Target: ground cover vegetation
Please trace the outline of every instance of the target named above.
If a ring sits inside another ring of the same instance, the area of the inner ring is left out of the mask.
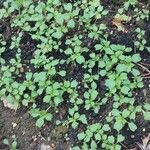
[[[69,129],[74,131],[74,142],[71,143],[72,150],[96,150],[100,149],[109,150],[117,150],[126,149],[123,143],[127,140],[125,129],[132,133],[136,132],[139,127],[136,120],[140,116],[145,123],[150,120],[150,105],[148,99],[139,101],[135,95],[143,88],[145,83],[143,78],[148,78],[150,71],[145,66],[140,63],[143,59],[142,54],[150,55],[150,41],[146,35],[145,23],[149,25],[149,34],[150,32],[150,24],[147,23],[150,21],[150,7],[148,1],[128,0],[120,1],[118,7],[116,1],[112,0],[112,4],[106,1],[101,0],[82,0],[78,1],[60,0],[41,0],[37,1],[27,0],[6,0],[1,3],[0,16],[0,63],[1,67],[0,72],[0,97],[3,104],[16,112],[21,108],[25,107],[30,115],[36,120],[35,127],[42,128],[46,125],[54,124],[57,126],[66,126],[69,130],[65,134],[66,139],[70,138]],[[117,39],[117,34],[131,35],[130,44],[115,42],[110,38],[116,35],[113,39]],[[12,146],[17,150],[16,137]],[[6,145],[10,145],[7,139],[3,139]],[[64,114],[61,110],[62,107],[65,108]],[[111,22],[108,18],[112,18]],[[132,24],[132,29],[129,25]]]

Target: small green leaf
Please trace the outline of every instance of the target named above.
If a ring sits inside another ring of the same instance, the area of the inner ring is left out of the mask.
[[[106,124],[101,128],[105,131],[109,131],[110,129],[109,125],[107,124]]]
[[[76,122],[74,122],[71,124],[74,129],[76,129],[78,125],[78,123]]]
[[[140,54],[135,54],[132,56],[132,60],[135,64],[136,63],[140,61],[141,61],[141,59]]]
[[[97,148],[97,144],[93,139],[91,143],[91,148],[92,150],[96,150]]]
[[[115,87],[116,83],[113,79],[107,79],[105,83],[106,86],[111,90]]]
[[[121,150],[121,146],[117,144],[115,146],[115,150]]]
[[[115,140],[113,136],[108,136],[108,142],[112,144],[114,144]]]
[[[83,124],[87,124],[87,119],[85,115],[83,113],[79,118],[79,119]]]
[[[119,73],[124,72],[128,69],[127,68],[125,64],[118,64],[116,68],[116,69],[118,72]]]
[[[64,4],[64,9],[70,12],[72,11],[72,4],[70,3],[66,3],[68,4]]]
[[[40,118],[36,121],[36,126],[40,128],[44,125],[44,119],[42,117]]]
[[[133,122],[129,122],[128,125],[130,129],[130,130],[134,132],[137,128],[137,127]]]
[[[150,121],[150,112],[144,112],[144,119],[148,121]]]
[[[63,71],[60,71],[57,73],[63,77],[66,76],[66,71],[62,70]]]
[[[85,62],[85,58],[81,55],[77,57],[76,60],[79,64],[81,64]]]
[[[51,121],[53,117],[52,114],[48,113],[45,118],[47,121]]]
[[[125,137],[123,135],[119,134],[117,137],[117,141],[118,143],[124,141]]]
[[[51,96],[50,95],[46,95],[43,99],[43,102],[48,103],[50,103],[51,99]]]
[[[77,135],[77,136],[79,140],[83,140],[85,137],[86,136],[84,132],[82,132]]]
[[[126,118],[130,115],[130,111],[126,109],[124,109],[122,113],[122,115],[125,119]]]
[[[77,87],[78,83],[76,80],[73,80],[71,83],[71,87]]]
[[[27,80],[31,80],[32,76],[32,74],[33,73],[30,72],[26,73],[26,78]]]
[[[101,140],[101,135],[98,133],[95,134],[95,139],[99,141]]]
[[[117,129],[115,130],[120,131],[123,127],[123,123],[120,121],[116,121],[114,125],[114,129]]]
[[[124,94],[128,94],[130,90],[130,88],[126,86],[124,86],[121,88],[121,92]]]
[[[72,19],[68,21],[67,26],[71,28],[74,28],[75,27],[75,23],[73,19]]]
[[[73,150],[82,150],[77,146],[76,146],[71,149]]]
[[[144,107],[146,110],[150,110],[150,104],[149,103],[145,103],[144,106]]]
[[[17,141],[13,141],[12,146],[14,149],[15,150],[16,150],[17,145]]]
[[[9,143],[8,139],[4,139],[3,142],[5,145],[9,145]]]

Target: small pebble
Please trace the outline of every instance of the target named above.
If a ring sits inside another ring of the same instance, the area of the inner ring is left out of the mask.
[[[16,123],[12,122],[13,128],[14,128],[18,125]]]
[[[54,143],[52,143],[51,146],[54,150],[56,147]]]
[[[42,143],[41,148],[40,150],[52,150],[50,146],[51,145],[47,145],[43,144]]]
[[[135,136],[133,135],[131,135],[131,138],[135,138]]]

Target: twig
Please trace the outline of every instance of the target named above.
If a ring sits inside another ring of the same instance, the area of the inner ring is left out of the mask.
[[[150,74],[150,70],[141,64],[135,64],[139,66],[144,70]]]
[[[46,113],[51,107],[50,105],[46,110]]]
[[[146,73],[148,74],[144,74],[141,76],[145,77],[149,75],[150,75],[150,73]]]
[[[130,149],[125,145],[122,143],[120,143],[122,146],[128,150]]]
[[[141,78],[148,79],[150,78],[150,76],[144,76]]]
[[[146,66],[150,66],[150,64],[145,63],[141,62],[141,64]]]

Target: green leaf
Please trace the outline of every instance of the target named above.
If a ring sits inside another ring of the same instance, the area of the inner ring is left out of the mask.
[[[79,118],[79,119],[83,124],[87,124],[87,119],[85,115],[83,113]]]
[[[15,0],[16,3],[18,7],[21,7],[22,3],[23,5],[23,0]]]
[[[113,79],[107,79],[105,85],[111,90],[115,87],[116,83]]]
[[[3,142],[5,145],[9,145],[9,143],[8,139],[4,139]]]
[[[71,48],[67,48],[65,51],[65,54],[68,55],[73,53],[72,49]]]
[[[117,141],[118,143],[124,141],[125,137],[123,135],[119,134],[117,137]]]
[[[108,142],[112,144],[114,144],[115,140],[113,136],[108,136]]]
[[[109,125],[107,124],[106,124],[101,128],[105,131],[109,131],[110,129]]]
[[[97,143],[93,140],[92,139],[91,145],[91,149],[93,150],[97,150]]]
[[[63,35],[64,34],[60,31],[57,31],[53,33],[52,36],[57,39],[60,39]]]
[[[104,70],[100,70],[99,74],[103,77],[107,74],[107,71],[103,69]]]
[[[78,125],[78,123],[76,122],[74,122],[71,124],[74,129],[76,129]]]
[[[120,131],[123,127],[123,123],[119,120],[115,122],[114,125],[114,129],[117,129],[115,130]]]
[[[70,12],[72,11],[72,4],[70,3],[66,3],[68,4],[64,4],[64,9]]]
[[[136,63],[140,61],[141,61],[141,59],[140,54],[135,54],[132,56],[132,60],[135,64]]]
[[[103,46],[101,44],[97,44],[94,46],[96,50],[101,50]]]
[[[67,26],[71,28],[74,28],[75,27],[75,23],[73,19],[72,19],[68,21]]]
[[[86,136],[84,132],[82,132],[77,135],[77,136],[79,140],[83,140],[85,137]]]
[[[22,103],[24,106],[28,106],[29,101],[27,99],[23,99],[22,102]]]
[[[71,149],[73,150],[82,150],[77,146],[76,146]]]
[[[90,127],[90,131],[93,132],[91,133],[96,132],[96,130],[101,128],[101,125],[98,123],[94,123],[96,124],[92,124]]]
[[[130,90],[130,88],[126,86],[124,86],[121,88],[121,92],[124,94],[128,94]]]
[[[95,134],[95,139],[99,141],[101,140],[101,135],[98,133]]]
[[[35,82],[44,81],[46,80],[46,72],[42,72],[38,73],[35,73],[34,76],[34,80]]]
[[[44,125],[44,120],[42,116],[41,118],[39,118],[36,122],[36,126],[40,128]]]
[[[58,97],[54,97],[54,102],[57,107],[62,101],[62,98]]]
[[[150,110],[150,104],[149,103],[145,103],[144,106],[144,107],[146,110]]]
[[[32,76],[32,73],[31,72],[27,72],[26,74],[26,78],[27,80],[31,80]]]
[[[76,60],[79,64],[81,64],[85,62],[85,58],[81,55],[77,57]]]
[[[40,116],[40,111],[37,109],[32,109],[31,108],[30,113],[33,118]]]
[[[150,112],[144,112],[144,120],[150,121]]]
[[[124,109],[122,113],[122,115],[125,119],[126,118],[130,115],[130,111],[126,109]]]
[[[50,95],[46,95],[43,99],[43,102],[48,103],[50,103],[51,99],[51,96]]]
[[[128,125],[130,129],[130,130],[134,132],[137,128],[137,127],[133,122],[129,122]]]
[[[57,73],[63,77],[66,76],[66,71],[62,70],[63,71],[60,71]]]
[[[92,100],[96,99],[96,98],[98,94],[99,93],[95,90],[92,90],[91,93],[91,98]]]
[[[63,25],[64,21],[64,17],[63,14],[58,13],[55,17],[56,23],[61,24],[59,25]]]
[[[78,83],[76,80],[73,80],[71,83],[71,87],[77,87]]]
[[[15,150],[16,150],[17,145],[17,141],[15,141],[17,140],[13,141],[12,146],[14,149]]]
[[[48,115],[47,113],[45,118],[47,121],[51,121],[53,117],[52,114],[48,113]]]
[[[128,69],[127,68],[125,64],[118,64],[116,68],[116,69],[118,73],[124,72]]]
[[[115,150],[121,150],[121,146],[117,144],[116,146],[115,144]]]

